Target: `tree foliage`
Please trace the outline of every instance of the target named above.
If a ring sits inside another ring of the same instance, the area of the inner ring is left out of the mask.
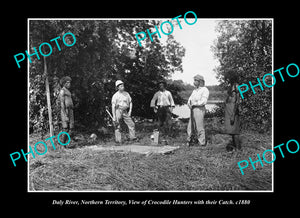
[[[37,47],[44,42],[48,42],[52,39],[63,35],[68,32],[72,32],[76,37],[76,43],[70,47],[66,47],[61,39],[57,41],[61,48],[60,52],[54,42],[51,43],[53,50],[51,55],[47,57],[48,74],[50,85],[54,124],[55,129],[59,128],[59,113],[58,94],[60,87],[58,80],[66,74],[72,78],[71,90],[75,107],[74,111],[77,126],[90,127],[99,127],[105,125],[108,119],[105,113],[105,106],[110,106],[111,98],[115,91],[115,80],[120,79],[124,81],[127,91],[131,94],[134,106],[133,111],[133,116],[152,117],[152,112],[149,107],[150,101],[157,88],[157,81],[163,79],[169,79],[171,74],[176,71],[182,71],[181,60],[185,53],[185,49],[169,35],[166,43],[161,43],[156,34],[152,36],[155,41],[146,43],[143,47],[138,46],[134,34],[142,30],[154,28],[158,21],[154,20],[29,20],[29,48]],[[43,60],[33,57],[29,69],[29,102],[30,125],[35,130],[48,130],[45,88],[45,75],[43,71]],[[181,98],[177,93],[179,88],[172,83],[169,88],[174,91],[176,103],[181,103]],[[72,36],[66,39],[72,41]]]
[[[216,29],[219,35],[212,49],[220,64],[215,70],[222,87],[226,89],[235,81],[239,84],[243,84],[244,83],[249,85],[249,80],[253,84],[257,84],[257,77],[262,81],[263,74],[272,73],[272,21],[268,20],[226,20],[219,22]],[[244,94],[245,99],[241,103],[242,109],[241,113],[244,126],[265,129],[270,129],[272,121],[271,122],[272,113],[272,88],[264,88],[264,91],[261,91],[259,86],[255,88],[256,94],[253,94],[249,86],[249,91]]]

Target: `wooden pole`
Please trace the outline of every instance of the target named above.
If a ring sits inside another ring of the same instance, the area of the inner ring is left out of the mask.
[[[43,56],[44,60],[44,71],[45,79],[46,93],[47,101],[48,111],[49,125],[50,133],[50,137],[52,137],[54,133],[53,132],[52,115],[51,103],[50,94],[49,82],[48,78],[47,67],[46,58],[47,57]]]

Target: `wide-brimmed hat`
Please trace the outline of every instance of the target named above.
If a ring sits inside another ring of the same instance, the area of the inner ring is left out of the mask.
[[[124,84],[121,80],[117,80],[115,83],[116,88],[117,87],[122,84]]]
[[[194,80],[200,81],[202,81],[200,80],[205,81],[203,76],[198,74],[199,75],[194,76]]]

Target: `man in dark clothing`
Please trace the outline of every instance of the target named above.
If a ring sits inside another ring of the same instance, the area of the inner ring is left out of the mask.
[[[150,104],[150,107],[152,107],[157,115],[159,123],[159,128],[160,130],[164,130],[167,135],[170,133],[169,130],[171,126],[171,119],[172,111],[175,106],[174,101],[172,95],[170,91],[166,90],[165,85],[166,87],[166,82],[164,81],[160,81],[158,85],[159,85],[159,91],[156,92],[153,97]]]

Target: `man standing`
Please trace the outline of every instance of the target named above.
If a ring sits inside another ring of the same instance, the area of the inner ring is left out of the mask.
[[[64,76],[60,81],[60,83],[62,87],[59,94],[61,109],[61,119],[63,131],[68,132],[69,135],[71,136],[74,126],[73,104],[71,93],[69,90],[71,85],[71,78],[68,76]],[[68,141],[66,141],[68,137],[64,134],[61,141],[63,142],[61,143],[65,143]]]
[[[191,144],[192,136],[196,137],[197,141],[198,141],[199,145],[204,146],[206,145],[205,135],[204,122],[205,109],[205,105],[207,102],[209,95],[209,90],[205,87],[204,86],[205,82],[203,76],[197,74],[194,78],[194,86],[197,88],[193,90],[193,91],[189,99],[187,104],[191,111],[191,115],[189,121],[187,129],[188,137],[188,145],[190,146]]]
[[[232,143],[229,143],[226,147],[226,151],[231,151],[236,148],[241,150],[241,144],[239,136],[240,134],[240,125],[239,106],[240,108],[239,102],[239,98],[237,86],[236,82],[231,81],[231,85],[232,84],[229,89],[227,93],[228,93],[228,95],[225,102],[225,133],[226,133],[232,136]]]
[[[121,142],[120,121],[123,120],[128,127],[130,140],[134,141],[135,140],[137,139],[135,135],[135,125],[131,117],[132,109],[133,105],[132,104],[132,100],[128,92],[124,91],[124,83],[120,80],[115,81],[115,85],[118,90],[113,96],[112,99],[112,111],[113,119],[116,125],[115,126],[115,139],[117,144],[121,143]]]
[[[175,106],[174,101],[172,95],[170,91],[166,90],[166,83],[165,81],[161,81],[158,83],[159,87],[159,91],[156,92],[153,97],[150,104],[150,107],[152,107],[157,115],[159,123],[159,131],[164,130],[168,136],[169,132],[171,125],[171,119],[172,111]]]

